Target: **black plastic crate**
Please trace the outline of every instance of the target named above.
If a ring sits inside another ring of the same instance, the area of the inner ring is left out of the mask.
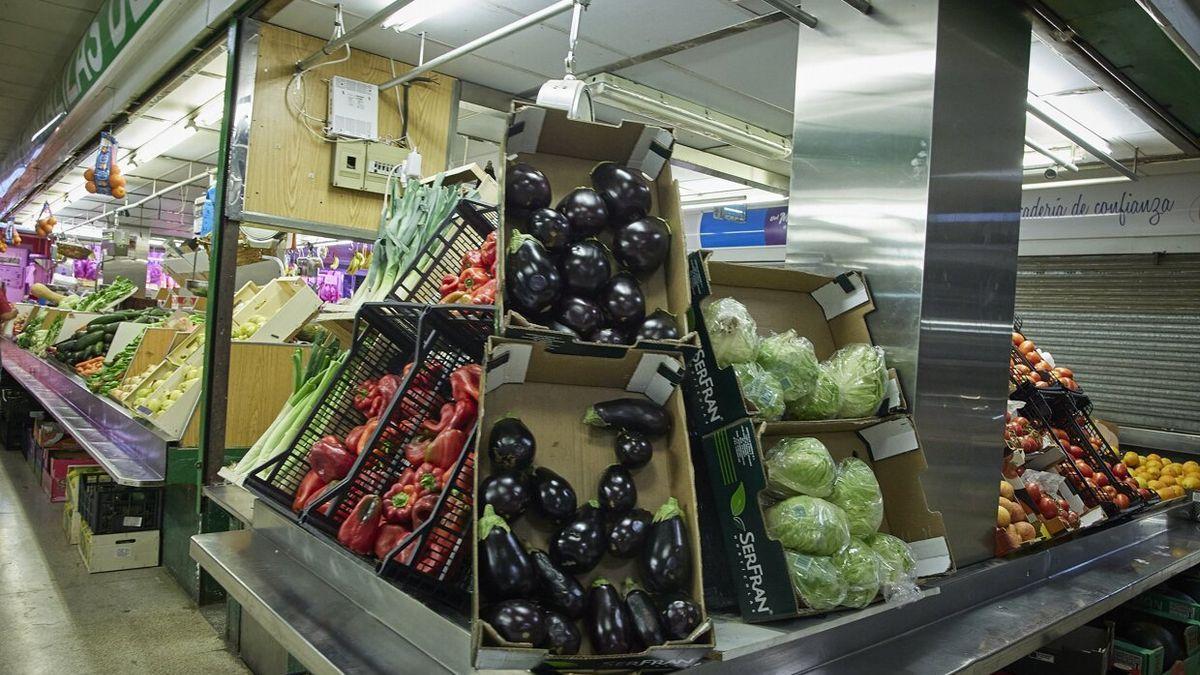
[[[497,208],[478,202],[462,199],[450,215],[439,227],[437,232],[426,244],[409,267],[399,276],[399,280],[391,291],[390,298],[396,301],[433,305],[442,303],[441,284],[443,278],[448,275],[459,276],[463,269],[462,260],[466,253],[480,248],[489,234],[496,232],[499,222]]]
[[[1049,422],[1053,427],[1062,430],[1067,436],[1070,444],[1078,447],[1083,450],[1089,464],[1097,472],[1102,472],[1110,484],[1130,499],[1130,507],[1118,512],[1122,514],[1132,513],[1146,506],[1161,501],[1160,497],[1151,490],[1148,497],[1142,495],[1140,489],[1133,488],[1115,476],[1110,466],[1122,461],[1120,456],[1109,446],[1088,414],[1076,407],[1073,398],[1067,395],[1046,396],[1046,402],[1050,410]]]
[[[77,501],[81,519],[88,524],[89,529],[94,535],[144,531],[160,529],[162,517],[162,489],[157,487],[135,487],[116,484],[107,474],[82,474],[80,478]]]
[[[1025,402],[1025,406],[1020,410],[1019,415],[1028,419],[1030,424],[1041,433],[1049,435],[1057,443],[1066,459],[1056,464],[1059,474],[1067,478],[1073,490],[1090,509],[1101,505],[1107,514],[1115,511],[1100,492],[1085,481],[1068,450],[1053,433],[1051,420],[1052,414],[1051,409],[1044,396],[1042,390],[1034,388],[1030,383],[1026,382],[1019,385],[1009,398]],[[1088,461],[1089,468],[1094,464]]]
[[[1092,403],[1077,380],[1072,380],[1074,388],[1067,387],[1052,371],[1050,367],[1042,371],[1037,370],[1037,364],[1032,363],[1027,357],[1018,350],[1017,345],[1012,345],[1010,355],[1010,381],[1016,386],[1026,381],[1028,374],[1037,373],[1039,379],[1047,384],[1039,389],[1049,392],[1060,392],[1071,399],[1076,408],[1090,413],[1092,409]],[[1014,332],[1020,332],[1024,321],[1019,317],[1015,317],[1013,327]]]

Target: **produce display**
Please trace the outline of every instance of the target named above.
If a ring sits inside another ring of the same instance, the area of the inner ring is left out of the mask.
[[[123,277],[118,277],[110,284],[105,286],[99,290],[84,297],[72,307],[77,311],[102,311],[106,310],[135,291],[136,287],[131,281]]]
[[[128,322],[144,324],[152,324],[162,321],[167,312],[156,307],[143,310],[130,310],[105,314],[92,320],[78,330],[72,338],[55,344],[52,349],[54,357],[63,362],[74,366],[98,357],[102,359],[107,353],[114,337],[122,322]]]
[[[31,330],[23,330],[16,340],[17,346],[27,350],[36,356],[41,357],[46,356],[48,349],[62,328],[65,321],[65,315],[59,315],[53,319],[48,327]]]
[[[651,189],[642,172],[611,162],[601,162],[590,172],[591,187],[579,187],[568,193],[551,209],[552,190],[548,178],[535,167],[520,162],[507,170],[505,200],[508,224],[517,228],[508,235],[505,288],[507,306],[531,322],[585,341],[627,345],[642,340],[676,340],[681,336],[676,318],[661,307],[647,308],[642,283],[663,266],[671,247],[671,228],[663,219],[650,215]]]
[[[1074,372],[1069,368],[1054,365],[1053,361],[1045,353],[1038,349],[1033,341],[1028,339],[1021,332],[1013,331],[1012,336],[1013,352],[1010,358],[1010,370],[1018,380],[1028,381],[1038,388],[1048,388],[1056,384],[1072,391],[1079,391],[1080,387],[1075,380]]]
[[[267,318],[260,315],[254,315],[234,326],[231,331],[231,340],[247,340],[252,337],[267,322]]]
[[[497,243],[496,232],[490,232],[479,249],[469,251],[464,254],[460,262],[461,267],[459,275],[448,274],[443,277],[439,290],[441,297],[440,302],[444,304],[458,304],[491,305],[495,303],[496,283]]]
[[[1156,453],[1141,454],[1129,450],[1124,454],[1122,463],[1140,488],[1155,491],[1164,501],[1184,496],[1186,492],[1200,489],[1200,464],[1193,460],[1182,462],[1174,462],[1169,458],[1163,457]]]

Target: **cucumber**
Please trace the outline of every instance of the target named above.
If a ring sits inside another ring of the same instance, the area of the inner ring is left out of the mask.
[[[76,350],[87,348],[102,341],[105,334],[103,330],[98,330],[100,331],[89,332],[76,339],[74,346]]]
[[[135,318],[140,315],[141,310],[123,310],[125,311],[111,313],[94,319],[87,324],[87,328],[89,331],[94,328]]]
[[[76,339],[72,339],[60,343],[56,345],[56,350],[60,353],[71,352],[76,349]]]
[[[120,323],[112,323],[104,326],[103,330],[108,337],[107,339],[111,339],[111,336],[115,334],[119,328]]]

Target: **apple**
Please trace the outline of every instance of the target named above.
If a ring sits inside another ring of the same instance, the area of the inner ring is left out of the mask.
[[[1102,472],[1099,472],[1094,474],[1093,480],[1098,486],[1103,487],[1109,486],[1109,481],[1107,475]]]
[[[1038,509],[1043,518],[1047,520],[1052,519],[1058,516],[1058,506],[1054,501],[1047,497],[1043,497],[1037,501]]]
[[[1027,453],[1033,453],[1039,451],[1041,448],[1041,444],[1038,438],[1034,436],[1030,436],[1026,435],[1021,440],[1021,449]]]
[[[1102,493],[1110,500],[1114,499],[1118,493],[1115,487],[1109,485],[1105,485],[1101,487]]]
[[[1061,510],[1065,512],[1070,510],[1070,506],[1068,501],[1064,499],[1059,499],[1057,502]]]
[[[1030,499],[1034,504],[1038,504],[1043,497],[1043,494],[1040,486],[1036,483],[1028,483],[1025,487],[1027,493]]]
[[[1114,496],[1113,500],[1117,507],[1122,510],[1129,508],[1131,502],[1128,496],[1122,493],[1119,493]]]
[[[1091,479],[1094,473],[1091,467],[1083,461],[1077,459],[1075,463],[1079,473],[1091,482]]]
[[[1112,470],[1115,477],[1123,480],[1129,477],[1128,469],[1125,464],[1120,462],[1112,465]]]
[[[1068,448],[1068,454],[1076,459],[1082,459],[1084,456],[1084,450],[1079,446],[1071,444]]]

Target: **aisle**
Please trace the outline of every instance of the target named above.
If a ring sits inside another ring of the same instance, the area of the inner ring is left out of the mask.
[[[162,567],[90,575],[84,568],[76,547],[67,544],[60,523],[62,505],[49,503],[20,453],[0,450],[0,664],[0,670],[17,675],[49,673],[248,673],[239,660],[224,649],[221,639]]]

